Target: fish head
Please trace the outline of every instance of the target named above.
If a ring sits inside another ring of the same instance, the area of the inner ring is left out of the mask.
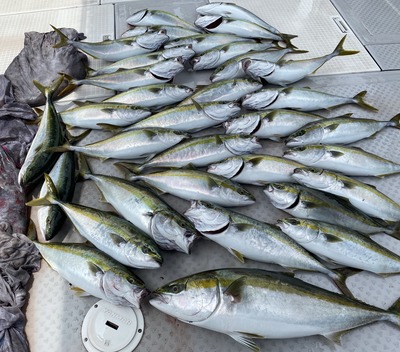
[[[221,16],[206,15],[198,18],[194,23],[196,26],[206,31],[211,31],[216,28],[224,22],[224,18]]]
[[[152,236],[156,242],[163,249],[180,251],[188,254],[190,253],[190,249],[193,243],[199,236],[196,230],[190,222],[181,215],[169,210],[162,210],[155,213],[152,217],[150,227]]]
[[[266,195],[273,205],[275,207],[279,209],[285,209],[293,207],[299,199],[300,192],[297,188],[289,184],[283,183],[270,183],[264,190],[265,195]]]
[[[224,65],[221,65],[217,68],[215,70],[211,75],[210,77],[210,81],[214,83],[215,82],[241,77],[245,75],[245,74],[240,63],[236,62],[232,62],[232,63]]]
[[[285,142],[287,146],[291,147],[305,145],[313,144],[317,144],[321,142],[324,132],[323,128],[307,128],[307,126],[304,126],[304,127],[293,133],[287,137]]]
[[[130,16],[126,21],[127,21],[127,23],[133,26],[138,26],[141,20],[143,20],[147,15],[149,11],[147,9],[143,9],[139,11],[138,11]]]
[[[140,304],[143,298],[147,296],[149,292],[145,287],[143,282],[136,276],[132,273],[126,270],[120,270],[117,268],[113,268],[105,272],[103,276],[102,283],[103,290],[105,295],[109,301],[115,304],[132,306],[140,309]]]
[[[264,90],[257,92],[245,95],[242,101],[242,107],[252,110],[265,110],[278,99],[280,93],[279,90],[273,89],[264,89]]]
[[[240,173],[243,168],[245,164],[244,160],[240,157],[231,157],[224,160],[220,162],[212,164],[208,167],[207,172],[214,174],[220,175],[230,179],[236,176]]]
[[[193,70],[197,71],[198,70],[202,70],[209,69],[215,67],[218,63],[219,59],[220,61],[221,54],[220,50],[211,50],[199,56],[195,56],[191,61],[191,63]]]
[[[189,87],[182,85],[166,85],[164,88],[164,93],[169,97],[174,100],[180,101],[188,97],[193,94],[193,89]]]
[[[125,244],[124,251],[125,256],[129,262],[133,267],[140,268],[159,268],[163,260],[160,254],[157,249],[157,246],[148,238],[140,238],[140,243],[133,244],[131,245]]]
[[[297,182],[308,187],[323,190],[327,188],[331,185],[331,178],[325,173],[323,169],[310,167],[306,167],[302,168],[296,168],[292,176]]]
[[[229,226],[230,220],[229,216],[225,210],[213,204],[202,201],[192,201],[189,209],[185,212],[185,216],[188,217],[198,231],[212,235],[213,234],[219,233],[225,229]]]
[[[294,240],[299,243],[307,243],[311,242],[317,238],[319,233],[318,227],[313,223],[309,221],[301,219],[293,218],[286,218],[277,220],[277,226],[286,234]]]
[[[190,44],[188,45],[175,47],[165,50],[162,54],[165,59],[169,59],[173,58],[180,57],[183,59],[183,63],[189,60],[196,54],[194,50],[192,49],[192,45]]]
[[[142,47],[151,51],[153,51],[157,50],[165,43],[169,40],[169,36],[167,35],[165,30],[161,29],[163,30],[161,30],[157,32],[148,32],[141,35],[136,38],[136,43]]]
[[[257,150],[262,148],[262,146],[259,142],[257,137],[253,136],[237,135],[231,135],[223,141],[225,146],[232,154],[237,155],[241,155],[255,152]]]
[[[181,57],[177,57],[177,58],[170,59],[168,60],[162,61],[151,66],[149,70],[155,77],[166,80],[169,80],[175,77],[178,73],[183,71],[184,67],[183,63],[183,59]]]
[[[294,147],[289,149],[284,152],[283,157],[308,165],[319,161],[325,154],[324,146],[313,145],[311,146],[300,146]]]
[[[224,121],[228,118],[230,118],[237,115],[241,110],[240,104],[236,102],[231,102],[227,103],[220,103],[207,105],[203,106],[203,110],[207,116],[216,121]]]
[[[243,71],[252,78],[256,80],[262,80],[259,78],[262,78],[267,81],[268,81],[268,75],[272,74],[276,67],[277,66],[273,63],[265,60],[253,59],[245,59],[241,61]]]
[[[252,114],[250,115],[246,114],[234,119],[228,121],[223,124],[226,134],[251,134],[257,131],[261,126],[261,116],[258,114]]]
[[[222,2],[215,2],[208,4],[196,8],[196,12],[202,15],[217,14],[224,15],[228,15],[231,13],[223,10],[224,7]]]
[[[203,321],[210,317],[216,309],[220,301],[220,297],[219,280],[214,276],[209,273],[200,273],[194,275],[176,280],[160,288],[153,292],[152,297],[149,302],[152,306],[159,310],[180,320],[190,323],[194,323]]]

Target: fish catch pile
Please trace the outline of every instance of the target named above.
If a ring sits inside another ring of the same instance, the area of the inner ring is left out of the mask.
[[[254,351],[260,351],[254,339],[276,339],[322,335],[338,343],[343,334],[357,327],[379,321],[386,321],[400,328],[400,302],[385,310],[362,302],[354,297],[345,280],[360,270],[382,275],[400,274],[400,256],[374,241],[371,235],[381,233],[400,239],[400,204],[355,176],[382,177],[399,173],[400,165],[349,144],[377,135],[382,129],[399,128],[400,114],[387,121],[363,118],[349,114],[327,118],[319,114],[322,110],[350,104],[358,105],[358,111],[378,111],[369,102],[366,90],[351,96],[341,96],[291,85],[313,73],[326,62],[339,56],[356,55],[357,51],[344,49],[346,36],[325,56],[301,60],[304,50],[294,46],[295,34],[282,33],[248,10],[231,3],[218,2],[197,7],[198,19],[193,24],[165,11],[142,9],[126,19],[131,28],[118,39],[96,43],[72,41],[56,28],[60,40],[56,47],[71,45],[90,56],[110,62],[96,71],[90,69],[86,78],[77,80],[62,74],[49,88],[34,82],[47,99],[37,134],[18,176],[19,184],[29,191],[44,180],[40,195],[26,204],[39,207],[38,228],[43,240],[36,244],[44,259],[80,294],[90,294],[113,303],[137,307],[147,298],[153,307],[186,323],[223,333]],[[196,243],[204,238],[214,241],[242,262],[246,259],[279,266],[282,272],[246,268],[222,269],[200,272],[178,279],[151,292],[131,268],[155,270],[163,266],[163,251],[178,251],[189,255]],[[65,79],[69,83],[61,94],[67,94],[80,85],[92,85],[116,91],[116,95],[101,102],[77,102],[75,108],[56,112],[52,95]],[[276,223],[267,223],[248,216],[235,208],[258,204],[251,190],[253,186],[262,188],[264,200],[287,214]],[[77,179],[95,184],[105,201],[116,210],[112,213],[71,202]],[[320,288],[293,277],[293,271],[325,274],[336,286],[339,293]],[[209,72],[210,84],[199,88],[175,84],[174,79],[179,73]],[[66,218],[88,242],[83,244],[53,241]],[[118,174],[124,173],[125,178],[91,172],[91,159],[112,160]],[[268,139],[285,146],[282,156],[263,153],[263,144]],[[92,143],[84,142],[88,132],[78,135],[82,129],[99,131],[108,137]],[[183,213],[164,199],[163,193],[179,198],[187,207]],[[285,60],[287,54],[295,54],[295,59]]]

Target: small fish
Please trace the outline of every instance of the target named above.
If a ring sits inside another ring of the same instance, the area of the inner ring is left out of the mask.
[[[263,148],[255,137],[249,137],[241,135],[210,135],[206,136],[194,137],[187,141],[183,141],[175,146],[168,149],[158,154],[138,167],[141,172],[144,169],[157,167],[170,168],[181,168],[189,166],[196,167],[203,167],[231,156],[245,154],[254,152],[258,149]]]
[[[203,88],[196,91],[193,95],[186,99],[182,101],[179,105],[186,105],[191,104],[194,99],[197,103],[201,103],[217,101],[234,101],[244,96],[249,93],[254,92],[262,87],[261,83],[252,80],[246,79],[233,79],[235,80],[230,80],[218,82],[209,85]]]
[[[187,28],[196,32],[200,32],[200,30],[196,27],[176,16],[168,12],[163,11],[159,10],[153,10],[143,9],[136,12],[129,17],[126,21],[129,25],[136,26],[160,26],[165,25],[182,27]]]
[[[101,124],[107,124],[115,126],[126,126],[139,121],[151,115],[149,110],[128,104],[114,103],[85,103],[75,102],[78,106],[71,109],[65,110],[59,114],[62,120],[67,126],[84,128],[89,129],[101,129]]]
[[[168,36],[170,41],[175,40],[186,37],[195,35],[199,34],[197,29],[191,29],[179,26],[163,25],[157,26],[137,26],[128,30],[121,34],[121,39],[126,37],[139,35],[148,32],[159,32],[160,30],[164,30]]]
[[[389,121],[382,121],[371,119],[353,118],[346,116],[342,116],[311,122],[287,137],[286,141],[286,145],[290,147],[313,144],[346,144],[355,142],[373,135],[386,127],[391,127],[400,128],[400,114],[398,114]]]
[[[317,115],[293,110],[281,109],[277,109],[275,110],[269,110],[258,112],[253,112],[244,114],[236,118],[230,120],[224,123],[225,131],[228,134],[244,134],[253,135],[261,138],[270,139],[276,141],[281,141],[281,138],[285,137],[298,130],[306,124],[324,119],[324,117]]]
[[[224,177],[207,173],[202,171],[181,169],[177,169],[138,175],[133,174],[127,178],[131,181],[143,181],[147,184],[163,192],[168,193],[186,200],[202,200],[226,207],[243,206],[254,204],[255,200],[254,196],[244,188]]]
[[[18,181],[21,186],[25,188],[30,188],[42,177],[44,172],[49,172],[57,157],[55,153],[49,151],[49,148],[58,146],[62,144],[64,139],[64,129],[62,125],[58,114],[53,104],[52,97],[64,80],[64,76],[60,76],[57,80],[53,81],[51,85],[47,87],[42,86],[39,82],[33,81],[34,85],[46,96],[46,104],[42,116],[40,125],[32,142],[24,162],[18,174]]]
[[[396,222],[400,221],[400,205],[393,200],[377,190],[376,188],[349,177],[326,170],[307,167],[294,170],[293,176],[300,184],[332,194],[346,199],[355,207],[368,215],[390,222]]]
[[[309,145],[296,147],[285,150],[283,157],[303,164],[303,165],[326,169],[352,176],[374,176],[381,177],[400,172],[400,164],[391,161],[371,153],[369,153],[358,147],[345,147],[333,145]]]
[[[310,284],[284,273],[271,272],[259,269],[235,268],[237,269],[220,269],[197,273],[174,281],[155,290],[149,302],[153,307],[186,323],[226,334],[253,351],[261,351],[252,339],[281,339],[320,335],[339,343],[342,335],[358,327],[375,322],[387,321],[399,328],[400,320],[398,301],[387,310],[381,309]]]
[[[399,240],[400,236],[397,229],[370,217],[364,213],[359,211],[343,200],[331,195],[298,184],[284,183],[270,183],[264,191],[265,194],[273,206],[297,218],[316,220],[347,227],[365,235],[369,235],[379,233],[385,233]]]
[[[346,36],[344,36],[332,53],[321,57],[301,60],[284,60],[282,59],[275,63],[269,61],[264,59],[247,59],[243,61],[244,72],[254,79],[262,82],[276,85],[285,86],[298,81],[310,74],[315,72],[324,64],[331,59],[338,56],[353,55],[358,53],[359,51],[344,50],[343,46]]]
[[[111,102],[134,105],[138,107],[147,108],[154,110],[180,102],[193,94],[193,89],[184,85],[166,84],[155,84],[131,89],[104,100],[104,102]]]
[[[184,139],[189,138],[189,136],[183,132],[157,128],[145,128],[147,129],[134,130],[123,132],[111,137],[86,145],[71,145],[67,143],[51,150],[59,152],[72,151],[85,154],[85,155],[105,159],[111,158],[127,160],[147,157],[160,152],[178,143]]]
[[[268,183],[277,182],[296,182],[292,177],[294,169],[304,166],[296,162],[288,161],[282,158],[274,156],[253,154],[254,155],[243,155],[230,157],[218,163],[213,164],[208,167],[207,172],[223,176],[228,178],[236,182],[260,186],[264,186]]]
[[[193,57],[191,61],[192,67],[194,71],[209,69],[214,69],[234,57],[253,51],[259,51],[268,49],[274,46],[274,43],[271,41],[263,41],[258,43],[250,42],[239,42],[221,45],[214,48],[206,51]]]
[[[400,256],[392,252],[375,242],[370,238],[344,227],[327,223],[300,219],[291,218],[287,219],[279,219],[277,225],[284,232],[307,250],[329,262],[371,272],[378,274],[391,274],[400,272]]]
[[[353,97],[348,97],[338,96],[306,88],[289,87],[287,88],[266,88],[245,96],[242,102],[242,106],[247,109],[254,110],[280,109],[288,108],[301,111],[310,111],[322,109],[330,109],[345,104],[356,104],[365,109],[373,111],[377,111],[377,109],[364,101],[364,98],[367,92],[363,91],[357,94]]]
[[[82,295],[86,293],[104,300],[116,305],[121,305],[139,308],[141,302],[149,293],[141,279],[117,261],[108,256],[101,251],[85,244],[58,243],[44,243],[34,242],[43,257],[53,270],[57,271],[63,278],[73,285],[73,290]]]
[[[26,204],[31,206],[46,205],[57,205],[65,213],[72,223],[77,232],[91,242],[94,246],[122,264],[131,267],[146,269],[150,269],[159,268],[162,262],[162,258],[155,243],[145,234],[128,221],[108,212],[62,201],[58,199],[57,191],[50,177],[45,173],[46,192],[43,197],[33,200]]]
[[[58,29],[52,26],[52,27],[58,34],[60,38],[60,41],[52,47],[56,48],[71,45],[89,55],[95,58],[115,62],[130,57],[130,56],[144,54],[158,50],[163,44],[169,40],[168,35],[164,31],[145,33],[139,36],[123,38],[114,40],[109,40],[101,42],[83,42],[71,40]]]

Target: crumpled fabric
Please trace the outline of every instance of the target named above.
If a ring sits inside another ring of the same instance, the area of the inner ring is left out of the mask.
[[[29,352],[29,346],[24,332],[25,324],[25,317],[21,309],[24,306],[26,298],[26,286],[32,273],[40,270],[40,254],[33,242],[24,235],[17,233],[11,233],[11,227],[6,223],[0,223],[0,352]]]
[[[24,47],[20,53],[16,56],[5,72],[5,76],[11,81],[13,93],[16,101],[29,104],[31,106],[37,106],[45,104],[45,98],[31,81],[36,80],[44,86],[48,86],[54,80],[58,78],[60,73],[66,73],[74,78],[81,79],[86,76],[87,56],[79,51],[71,45],[59,48],[53,48],[53,45],[59,42],[59,38],[56,32],[52,31],[47,33],[31,32],[25,33]],[[81,40],[85,38],[82,33],[78,33],[75,29],[69,28],[62,28],[61,30],[70,40]],[[68,82],[64,82],[59,89],[59,91],[65,88]]]

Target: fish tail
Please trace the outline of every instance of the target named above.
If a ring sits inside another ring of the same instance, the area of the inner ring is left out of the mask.
[[[36,87],[46,98],[47,99],[51,98],[58,89],[64,80],[65,79],[65,75],[61,73],[60,77],[53,81],[51,83],[48,87],[43,85],[39,82],[35,80],[32,81],[33,83]]]
[[[124,173],[126,178],[130,180],[132,180],[136,179],[137,175],[142,172],[142,171],[144,167],[141,165],[133,163],[118,162],[113,164]]]
[[[71,92],[78,86],[84,83],[83,80],[78,80],[71,76],[65,73],[63,73],[63,75],[67,81],[68,83],[67,85],[59,94],[60,97],[63,97],[67,95]]]
[[[51,153],[62,152],[73,151],[74,149],[75,148],[71,145],[67,143],[64,144],[60,146],[51,147],[46,149],[45,152]]]
[[[400,327],[400,298],[396,300],[390,308],[389,306],[388,312],[391,313],[392,313],[389,317],[389,321],[396,325],[399,329]]]
[[[87,162],[86,158],[82,153],[78,153],[78,157],[77,159],[78,161],[79,177],[86,180],[89,179],[88,175],[92,174],[92,172]]]
[[[60,37],[60,41],[54,45],[53,44],[53,48],[60,48],[65,46],[69,44],[69,39],[61,30],[57,28],[52,25],[50,25],[53,29],[59,36]]]
[[[394,238],[400,240],[400,221],[396,223],[395,224],[393,230],[394,231],[387,234]]]
[[[395,115],[390,121],[394,123],[396,124],[392,127],[399,128],[400,128],[400,113],[396,115]]]
[[[98,123],[97,126],[98,126],[102,129],[111,132],[113,134],[117,134],[123,131],[124,128],[122,128],[118,126],[113,125],[105,123]]]
[[[47,188],[46,193],[42,198],[40,198],[34,199],[26,203],[27,206],[45,206],[54,204],[58,204],[60,202],[56,199],[58,198],[57,190],[52,180],[48,174],[44,174],[45,182]]]
[[[348,287],[346,283],[346,280],[351,276],[360,272],[361,271],[357,269],[347,268],[342,268],[340,269],[332,270],[330,275],[329,273],[329,275],[332,280],[341,292],[346,296],[350,298],[355,298],[352,293]]]
[[[332,56],[338,56],[353,55],[359,53],[359,51],[351,50],[345,50],[343,47],[343,45],[346,39],[347,35],[345,35],[340,41],[337,46],[332,53]]]
[[[378,109],[369,104],[364,101],[364,98],[367,93],[367,91],[362,91],[354,96],[353,99],[357,105],[358,104],[360,107],[373,111],[378,111]]]

